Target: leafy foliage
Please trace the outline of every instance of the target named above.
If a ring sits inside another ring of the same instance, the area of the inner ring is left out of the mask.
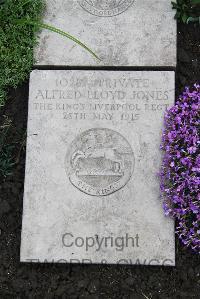
[[[5,0],[3,4],[1,2],[0,9],[0,106],[4,105],[5,95],[5,90],[9,87],[15,87],[23,81],[28,75],[31,70],[33,63],[33,49],[37,42],[36,34],[38,30],[38,27],[27,25],[22,26],[16,23],[16,20],[23,18],[30,19],[34,19],[40,21],[42,13],[44,9],[44,5],[42,0]]]
[[[200,24],[200,0],[177,0],[176,2],[172,2],[172,7],[177,11],[175,16],[178,20],[183,22],[184,23],[195,22],[199,22]]]

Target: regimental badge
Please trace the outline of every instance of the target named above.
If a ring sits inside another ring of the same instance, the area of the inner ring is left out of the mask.
[[[65,165],[68,178],[73,185],[81,191],[87,194],[95,196],[105,196],[113,193],[125,186],[131,177],[134,169],[134,153],[128,141],[119,133],[110,129],[104,128],[94,128],[83,132],[74,139],[67,152],[65,161]]]

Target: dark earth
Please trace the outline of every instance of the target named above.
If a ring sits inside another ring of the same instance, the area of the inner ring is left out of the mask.
[[[13,124],[9,138],[11,142],[16,143],[15,148],[15,158],[16,164],[13,170],[13,174],[1,182],[0,187],[0,299],[13,298],[57,298],[82,299],[103,298],[155,299],[160,298],[164,299],[183,298],[200,298],[200,255],[196,255],[183,248],[176,239],[176,267],[147,266],[97,265],[40,264],[24,264],[19,262],[20,246],[20,238],[22,218],[24,173],[25,169],[25,138],[27,122],[28,81],[16,90],[11,90],[9,94],[9,99],[6,105],[0,112],[0,126],[3,122],[3,115],[6,115],[12,119]],[[200,25],[182,25],[181,23],[178,27],[178,63],[176,75],[176,96],[180,93],[185,85],[191,86],[200,79]]]

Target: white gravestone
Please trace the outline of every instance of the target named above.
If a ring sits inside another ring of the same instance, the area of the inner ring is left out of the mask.
[[[36,64],[43,66],[142,66],[176,67],[176,23],[170,1],[164,0],[63,0],[47,0],[46,11],[43,22],[67,32],[78,38],[95,52],[102,61],[99,61],[92,57],[87,51],[68,39],[57,34],[44,29],[40,36],[40,41],[35,54]]]
[[[36,70],[31,73],[30,86],[26,167],[21,254],[21,262],[78,262],[120,264],[175,265],[174,222],[164,216],[160,197],[158,173],[161,161],[160,144],[164,110],[174,103],[174,72],[164,71],[130,71],[40,71]]]

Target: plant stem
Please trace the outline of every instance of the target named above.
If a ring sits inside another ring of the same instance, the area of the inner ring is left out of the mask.
[[[17,20],[16,23],[20,25],[30,25],[39,27],[56,33],[66,37],[79,45],[89,52],[93,56],[97,59],[100,60],[100,58],[87,46],[79,40],[73,36],[68,33],[61,30],[50,25],[36,21],[24,19],[20,19],[22,20]]]

